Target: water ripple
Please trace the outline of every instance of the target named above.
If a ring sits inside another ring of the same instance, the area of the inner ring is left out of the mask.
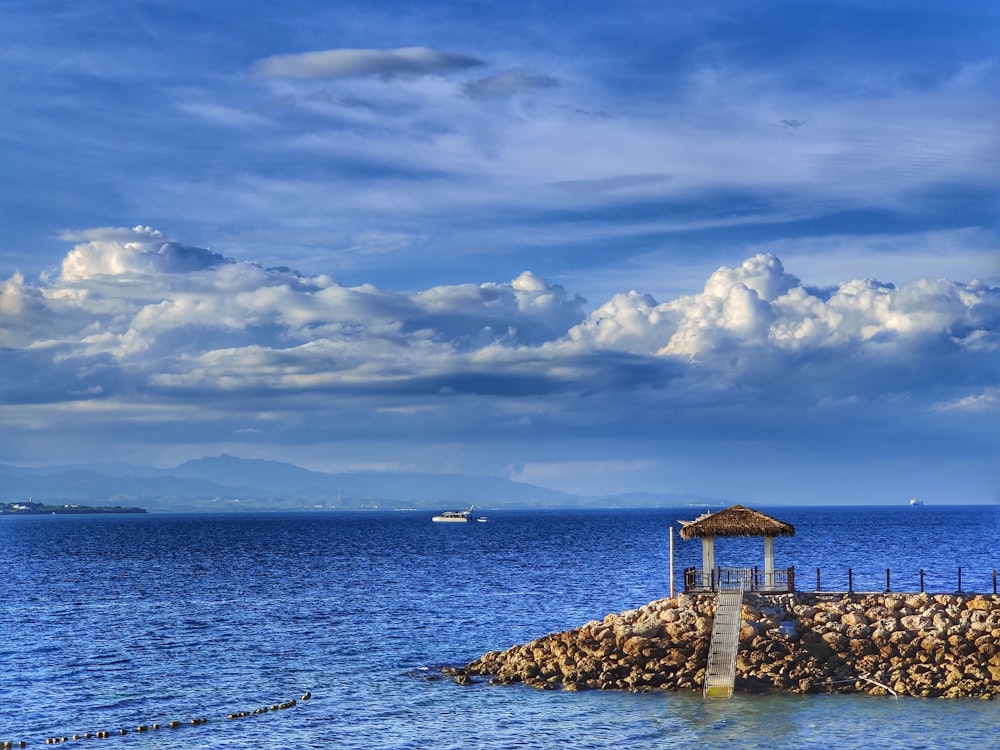
[[[421,514],[361,514],[0,518],[0,564],[5,573],[0,613],[0,711],[0,740],[39,742],[44,737],[180,720],[177,730],[129,735],[129,743],[147,748],[198,747],[485,748],[714,748],[827,748],[832,732],[839,745],[954,748],[990,745],[1000,712],[998,702],[885,700],[847,696],[753,696],[712,704],[686,694],[566,693],[484,685],[460,686],[438,676],[439,665],[454,664],[667,595],[667,527],[696,513],[694,512],[492,513],[490,523],[443,529]],[[988,587],[1000,542],[1000,516],[990,507],[961,509],[798,509],[771,509],[774,514],[797,525],[797,535],[775,544],[779,567],[795,564],[804,589],[819,566],[826,586],[846,588],[846,569],[854,570],[857,587],[883,588],[886,566],[899,586],[915,588],[921,567],[928,585],[954,590],[954,570],[963,565],[965,587]],[[719,540],[716,558],[743,565],[763,555],[760,540]],[[315,697],[288,710],[228,721],[227,716],[307,691]],[[677,542],[677,569],[700,562],[700,545]]]

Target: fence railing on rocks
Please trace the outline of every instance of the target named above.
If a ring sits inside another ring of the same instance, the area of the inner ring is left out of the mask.
[[[970,573],[961,567],[946,573],[919,569],[915,575],[911,572],[893,573],[892,568],[884,568],[884,579],[880,571],[856,571],[848,566],[845,573],[824,574],[823,569],[816,567],[815,592],[844,593],[860,592],[877,593],[925,591],[983,594],[990,593],[998,595],[998,579],[997,568],[984,577],[981,571]]]
[[[997,568],[984,575],[982,571],[971,571],[962,567],[947,571],[936,570],[894,571],[890,568],[880,569],[857,570],[853,568],[826,570],[816,567],[814,591],[820,593],[840,593],[942,592],[982,594],[999,594]],[[792,566],[766,574],[757,567],[739,568],[719,567],[706,571],[693,567],[683,569],[685,593],[711,593],[741,580],[746,590],[764,593],[787,593],[810,590],[804,587],[797,588],[796,569]],[[800,577],[799,583],[805,583],[809,575]]]

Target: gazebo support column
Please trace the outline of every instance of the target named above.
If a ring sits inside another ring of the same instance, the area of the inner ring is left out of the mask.
[[[705,588],[712,588],[712,580],[714,568],[714,537],[710,536],[702,537],[702,550],[703,554],[702,569],[702,573],[703,579],[702,583]]]
[[[773,589],[775,584],[774,571],[774,536],[764,536],[764,587],[768,589]]]

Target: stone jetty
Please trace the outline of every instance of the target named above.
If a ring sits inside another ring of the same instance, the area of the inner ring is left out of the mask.
[[[796,593],[769,595],[748,593],[744,599],[735,684],[736,692],[865,692],[876,695],[989,698],[1000,695],[1000,596],[949,594],[846,594]],[[573,630],[546,635],[529,643],[487,653],[466,666],[446,669],[459,682],[472,682],[478,676],[489,676],[494,684],[522,683],[537,688],[632,690],[702,690],[716,599],[711,594],[683,594],[593,621]]]

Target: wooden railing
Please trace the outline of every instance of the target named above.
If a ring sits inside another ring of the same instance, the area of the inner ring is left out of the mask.
[[[823,574],[820,568],[816,569],[815,592],[833,592],[844,591],[848,593],[863,592],[918,592],[923,593],[929,589],[925,584],[925,570],[921,568],[914,575],[912,571],[894,572],[890,568],[885,568],[884,577],[870,570],[860,573],[849,567],[843,575],[839,571]],[[926,577],[931,578],[931,589],[938,592],[973,593],[998,595],[998,571],[994,568],[986,575],[980,570],[970,575],[966,569],[959,567],[951,571],[944,572],[939,569]]]
[[[748,591],[791,592],[795,590],[795,579],[794,566],[781,570],[776,570],[769,575],[757,568],[727,568],[719,567],[705,571],[692,567],[684,569],[684,592],[714,591],[741,583],[743,588]]]
[[[993,569],[985,575],[980,570],[974,575],[960,567],[946,573],[937,570],[929,586],[925,586],[925,570],[921,569],[914,574],[905,575],[886,568],[883,575],[869,571],[860,575],[852,567],[842,571],[826,572],[816,569],[814,591],[827,593],[846,592],[924,592],[929,589],[940,592],[975,593],[1000,595],[997,569]],[[741,581],[746,591],[775,592],[794,592],[796,587],[795,570],[793,566],[783,570],[776,570],[769,577],[758,568],[728,568],[720,567],[707,571],[691,567],[684,569],[684,592],[714,592]],[[808,574],[804,582],[809,586]]]

